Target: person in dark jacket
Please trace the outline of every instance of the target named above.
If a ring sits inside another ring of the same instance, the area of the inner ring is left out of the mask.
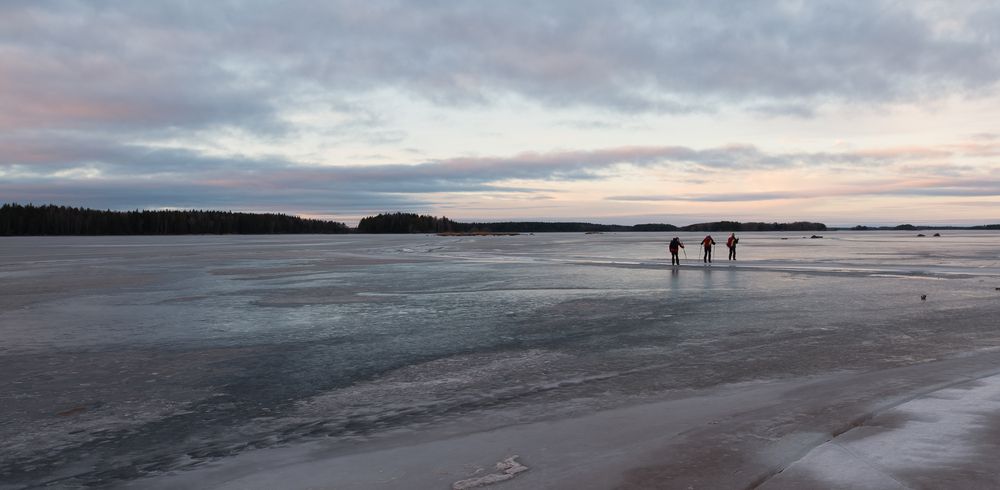
[[[669,245],[669,250],[671,254],[671,263],[673,266],[676,262],[676,265],[680,265],[680,262],[678,253],[680,248],[685,248],[683,244],[678,237],[674,237],[671,241]]]
[[[712,246],[716,243],[712,237],[709,235],[701,242],[704,248],[704,259],[703,259],[705,263],[711,263],[711,258]]]
[[[728,239],[726,245],[729,250],[729,260],[736,260],[736,246],[739,240],[736,236],[734,232]]]

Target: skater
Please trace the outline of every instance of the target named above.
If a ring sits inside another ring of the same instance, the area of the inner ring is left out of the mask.
[[[674,237],[671,241],[669,245],[669,250],[671,254],[671,265],[680,265],[680,262],[678,253],[680,248],[685,248],[683,244],[678,237]]]
[[[712,246],[716,243],[712,237],[709,234],[702,242],[704,249],[704,259],[703,259],[705,263],[711,263],[711,258]]]
[[[729,250],[729,260],[736,260],[736,247],[739,240],[736,236],[734,232],[728,239],[726,245]]]

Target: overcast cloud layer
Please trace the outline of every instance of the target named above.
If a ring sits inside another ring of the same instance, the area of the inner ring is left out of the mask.
[[[682,132],[659,134],[653,128],[738,114],[755,128],[800,119],[822,136],[822,121],[848,113],[881,114],[888,126],[902,107],[955,113],[955,103],[995,107],[1000,76],[1000,8],[993,2],[669,2],[396,2],[367,0],[363,2],[5,2],[0,5],[0,177],[3,200],[110,208],[195,207],[287,212],[349,220],[371,212],[400,210],[433,213],[453,208],[476,209],[485,195],[501,210],[467,218],[540,216],[534,201],[559,201],[546,217],[655,215],[655,203],[704,202],[723,203],[821,199],[832,196],[872,196],[881,202],[908,195],[905,207],[918,215],[927,196],[972,197],[971,207],[998,196],[997,127],[986,122],[958,138],[944,133],[939,140],[841,142],[839,146],[780,149],[749,131],[719,131],[711,145],[692,145]],[[816,214],[837,219],[836,209],[817,200]],[[747,190],[738,175],[753,175],[755,188]],[[759,210],[773,219],[782,214],[780,206]],[[609,121],[627,121],[614,131],[600,131]],[[601,182],[607,192],[594,196],[594,182]]]

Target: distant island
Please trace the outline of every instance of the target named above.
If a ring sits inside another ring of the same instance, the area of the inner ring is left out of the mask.
[[[431,216],[396,212],[361,218],[357,228],[357,233],[440,233],[444,234],[489,233],[505,234],[516,233],[573,232],[581,233],[592,232],[662,232],[685,231],[709,232],[780,231],[826,231],[826,224],[809,222],[777,223],[721,221],[717,222],[693,224],[681,227],[669,224],[610,225],[579,222],[477,222],[467,223],[457,222],[444,217],[439,218]]]
[[[175,235],[198,234],[324,234],[347,233],[352,230],[343,223],[276,214],[237,213],[218,211],[110,211],[106,211],[50,205],[45,206],[21,205],[14,203],[0,206],[0,236],[61,235]]]
[[[831,228],[831,230],[871,231],[888,230],[917,231],[920,230],[1000,230],[1000,224],[983,225],[962,227],[960,226],[918,226],[910,224],[904,224],[891,227],[889,226],[872,227],[860,225],[849,228]]]
[[[738,232],[767,231],[827,231],[850,230],[856,231],[879,230],[1000,230],[1000,224],[971,226],[915,226],[910,224],[876,227],[858,226],[851,228],[828,228],[824,223],[801,221],[788,223],[720,221],[677,226],[670,224],[609,225],[580,222],[457,222],[444,217],[439,218],[432,216],[397,212],[365,217],[359,221],[356,233],[396,233],[475,234],[501,234],[559,232],[587,233],[592,232]]]

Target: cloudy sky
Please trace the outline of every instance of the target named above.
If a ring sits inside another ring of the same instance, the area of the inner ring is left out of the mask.
[[[685,224],[710,220],[822,221],[828,224],[1000,223],[1000,5],[993,1],[692,1],[314,1],[176,2],[7,0],[0,3],[0,201],[123,210],[169,208],[277,212],[356,223],[359,217],[386,211],[418,212],[464,220],[575,220],[627,224],[653,222]]]

